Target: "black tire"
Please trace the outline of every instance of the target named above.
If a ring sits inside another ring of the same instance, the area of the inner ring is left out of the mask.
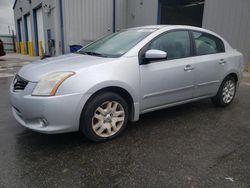
[[[111,92],[101,92],[91,98],[87,103],[82,112],[80,122],[80,131],[90,140],[96,142],[102,142],[113,139],[114,138],[121,134],[125,128],[128,120],[129,115],[128,106],[125,100],[119,95],[115,93]],[[125,115],[123,123],[120,128],[118,132],[117,131],[114,135],[107,137],[102,137],[96,134],[92,127],[92,119],[98,107],[99,107],[103,104],[108,101],[112,101],[117,102],[123,107]]]
[[[232,103],[233,99],[234,100],[236,92],[237,83],[236,79],[232,76],[227,76],[223,81],[220,87],[216,96],[212,98],[211,99],[215,106],[220,107],[225,107]],[[233,82],[235,87],[234,91],[233,98],[229,101],[231,102],[225,102],[223,99],[223,89],[225,86],[225,85],[228,81],[232,81]]]

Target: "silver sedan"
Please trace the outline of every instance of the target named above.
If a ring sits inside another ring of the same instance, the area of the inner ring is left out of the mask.
[[[98,40],[83,48],[76,53],[64,55],[35,62],[25,66],[17,73],[10,87],[10,95],[13,114],[16,120],[23,126],[36,131],[50,134],[77,131],[81,131],[85,136],[93,141],[103,141],[111,139],[119,135],[124,129],[128,121],[138,121],[141,114],[210,97],[215,105],[222,107],[229,105],[233,100],[244,69],[243,57],[241,53],[231,47],[222,37],[208,30],[187,26],[146,26],[121,31],[107,36]]]

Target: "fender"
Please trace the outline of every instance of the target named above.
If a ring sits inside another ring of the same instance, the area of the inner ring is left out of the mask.
[[[82,97],[76,109],[75,118],[75,126],[79,126],[80,119],[82,111],[86,103],[90,98],[92,95],[101,90],[108,87],[117,87],[121,88],[125,90],[129,93],[133,100],[134,114],[132,118],[132,121],[137,121],[139,120],[140,108],[139,103],[139,99],[135,93],[136,93],[135,89],[132,88],[127,84],[123,82],[119,81],[109,80],[110,81],[106,81],[99,83],[96,85],[90,88]]]

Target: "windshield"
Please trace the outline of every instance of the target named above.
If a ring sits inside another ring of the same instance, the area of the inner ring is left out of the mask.
[[[131,30],[126,30],[119,32],[114,33],[94,42],[78,51],[78,53],[91,55],[105,57],[117,57],[121,56],[127,52],[132,48],[138,43],[154,31],[156,30],[152,29],[129,29]]]

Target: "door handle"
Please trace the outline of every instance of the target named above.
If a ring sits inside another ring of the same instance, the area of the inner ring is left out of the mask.
[[[186,65],[186,68],[185,66],[184,71],[190,71],[195,70],[193,69],[195,68],[190,65]]]
[[[227,63],[226,60],[222,59],[220,59],[218,63],[221,65],[225,65],[223,64]]]

